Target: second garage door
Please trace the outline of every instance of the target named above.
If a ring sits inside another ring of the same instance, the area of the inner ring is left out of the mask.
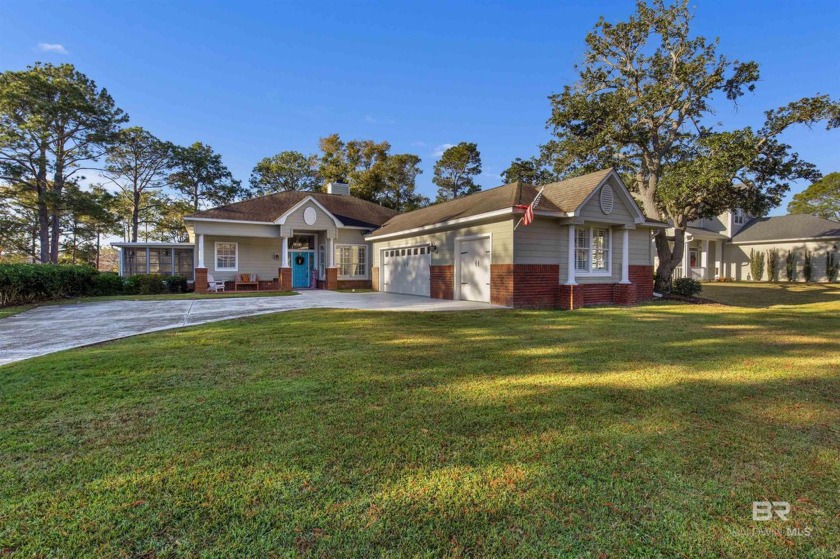
[[[430,273],[431,255],[427,246],[410,247],[382,250],[384,292],[415,295],[430,296]]]

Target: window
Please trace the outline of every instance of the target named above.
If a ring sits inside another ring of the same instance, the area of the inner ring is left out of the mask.
[[[124,249],[125,255],[124,270],[124,274],[128,276],[147,273],[147,253],[146,248],[128,248]]]
[[[218,271],[238,271],[238,243],[224,242],[215,242],[215,260],[216,264],[215,269]]]
[[[336,252],[336,257],[338,269],[338,275],[341,277],[367,278],[366,246],[362,245],[342,245],[337,247]]]
[[[172,273],[172,249],[164,248],[149,248],[149,259],[148,261],[150,274],[171,275]]]
[[[288,248],[291,250],[315,250],[315,235],[294,235],[288,239]]]
[[[319,246],[319,262],[318,266],[319,270],[319,279],[324,279],[325,275],[325,264],[326,260],[325,255],[325,247],[323,244]]]
[[[745,216],[744,212],[740,209],[736,209],[734,212],[733,216],[733,220],[735,224],[743,224],[745,220]]]
[[[577,228],[575,232],[575,270],[584,274],[603,275],[609,275],[611,270],[611,232],[609,228]]]

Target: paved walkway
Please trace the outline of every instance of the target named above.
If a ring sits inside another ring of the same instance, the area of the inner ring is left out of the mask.
[[[501,308],[490,304],[461,301],[448,301],[412,296],[378,293],[343,293],[321,290],[313,290],[290,296],[230,298],[183,300],[109,301],[44,306],[0,320],[0,365],[59,351],[144,333],[234,318],[308,308],[332,308],[389,311],[450,311]]]

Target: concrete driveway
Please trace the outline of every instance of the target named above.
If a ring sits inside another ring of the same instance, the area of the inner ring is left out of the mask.
[[[388,311],[448,311],[502,308],[494,305],[462,301],[448,301],[412,296],[378,293],[341,293],[323,290],[305,291],[293,296],[255,297],[183,300],[109,301],[44,306],[0,320],[0,365],[63,350],[150,332],[234,318],[308,308],[331,308]]]

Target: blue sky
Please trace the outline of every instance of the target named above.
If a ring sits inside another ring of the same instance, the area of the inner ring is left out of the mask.
[[[422,156],[424,173],[417,179],[420,192],[433,196],[432,169],[440,146],[469,140],[478,143],[485,169],[478,182],[486,188],[500,184],[499,174],[515,156],[530,157],[549,136],[544,125],[549,113],[548,95],[575,79],[573,65],[583,57],[584,37],[601,15],[615,22],[633,12],[632,1],[425,3],[381,2],[123,2],[0,0],[0,69],[21,69],[35,61],[69,62],[107,88],[134,123],[178,144],[204,141],[220,152],[236,177],[246,181],[256,160],[284,149],[316,152],[318,138],[336,131],[348,138],[388,139],[394,153],[409,152]],[[840,97],[840,1],[698,1],[693,32],[721,38],[721,50],[733,59],[757,59],[763,75],[757,91],[743,99],[737,108],[721,104],[716,117],[728,126],[761,125],[763,111],[818,92]],[[785,139],[825,173],[840,170],[840,133],[800,128],[786,134]]]

